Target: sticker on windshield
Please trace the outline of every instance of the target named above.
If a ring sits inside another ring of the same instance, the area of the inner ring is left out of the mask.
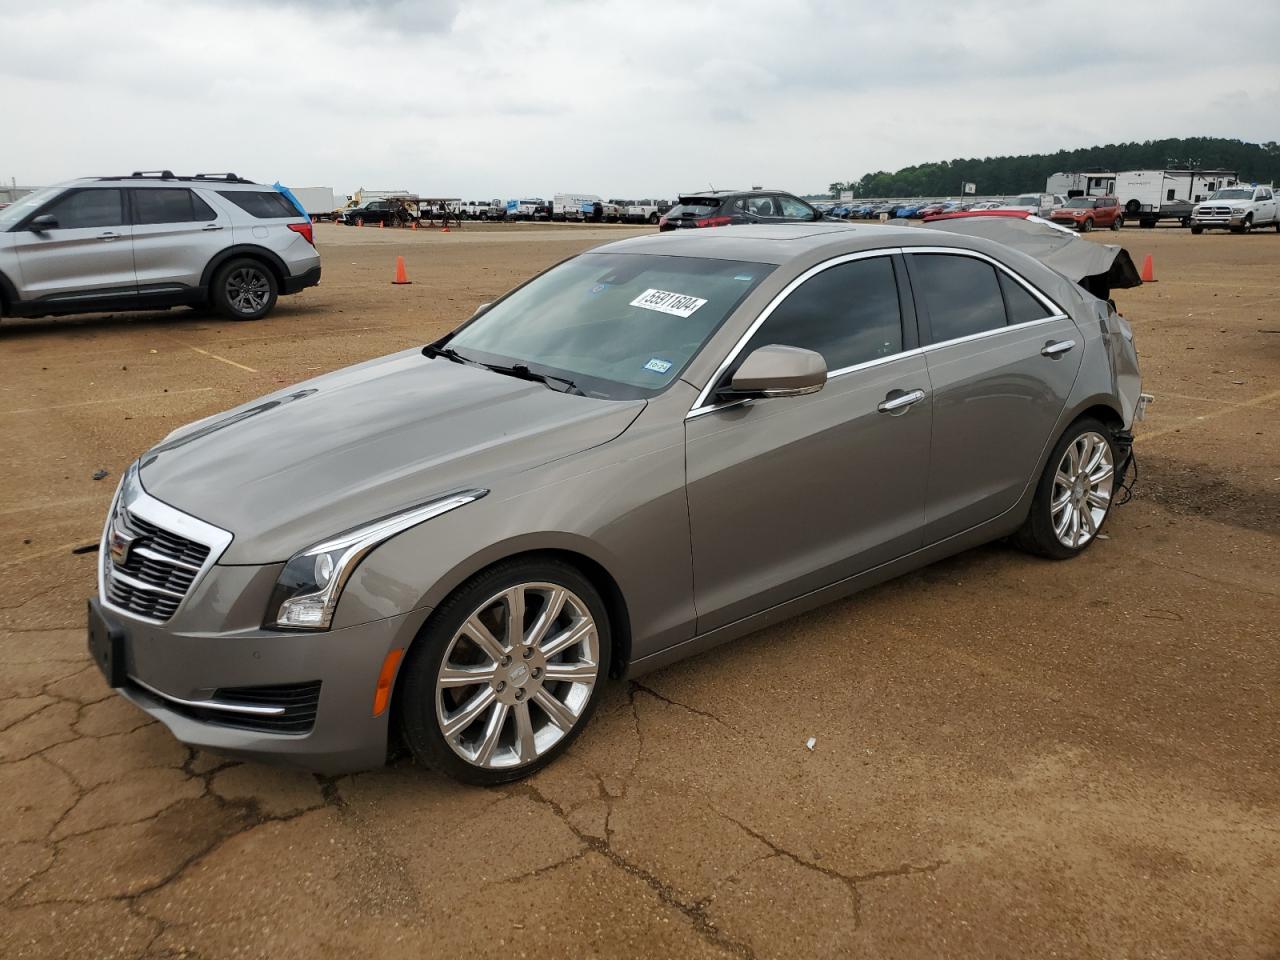
[[[650,288],[629,303],[630,305],[680,317],[687,318],[708,302],[706,299]]]
[[[655,372],[660,374],[664,374],[668,372],[672,366],[672,363],[658,358],[652,358],[644,365],[644,369]]]

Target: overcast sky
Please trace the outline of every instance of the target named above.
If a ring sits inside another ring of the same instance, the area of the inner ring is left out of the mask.
[[[361,186],[476,199],[586,192],[618,197],[668,196],[682,190],[762,184],[806,193],[872,171],[922,162],[1177,136],[1212,135],[1259,141],[1280,139],[1280,2],[1212,5],[1191,0],[1089,4],[971,0],[900,3],[853,0],[690,2],[683,0],[166,0],[0,0],[0,177],[23,185],[162,166],[181,172],[233,170],[258,181],[331,186],[344,195]]]

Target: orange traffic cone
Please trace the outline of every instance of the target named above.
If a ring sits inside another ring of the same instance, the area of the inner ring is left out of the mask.
[[[440,232],[442,232],[446,233],[450,232],[450,228],[446,225],[442,227]]]
[[[1153,265],[1153,259],[1152,255],[1148,254],[1145,259],[1141,273],[1141,280],[1145,283],[1151,283],[1156,282]]]
[[[413,220],[412,222],[411,220],[411,229],[416,230],[418,227],[418,222],[417,220]]]
[[[397,256],[395,275],[395,279],[391,282],[395,285],[406,285],[412,283],[407,278],[407,274],[403,256]]]
[[[379,228],[385,228],[385,221],[379,221],[379,225],[378,223]]]

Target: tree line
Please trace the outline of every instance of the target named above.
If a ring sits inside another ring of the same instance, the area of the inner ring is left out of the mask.
[[[856,181],[830,183],[829,193],[836,198],[842,190],[851,190],[854,197],[914,197],[959,195],[963,182],[975,182],[978,195],[1004,195],[1043,190],[1048,177],[1054,173],[1099,170],[1115,172],[1140,169],[1191,168],[1235,170],[1245,182],[1277,183],[1280,179],[1280,144],[1274,141],[1260,144],[1225,138],[1195,137],[1101,145],[1052,153],[949,160],[906,167],[894,172],[881,171],[865,174]]]

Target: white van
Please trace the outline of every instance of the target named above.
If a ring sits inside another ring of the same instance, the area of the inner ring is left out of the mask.
[[[602,215],[603,201],[599,195],[585,194],[562,193],[554,195],[552,205],[552,219],[560,221],[586,221],[593,220]]]

